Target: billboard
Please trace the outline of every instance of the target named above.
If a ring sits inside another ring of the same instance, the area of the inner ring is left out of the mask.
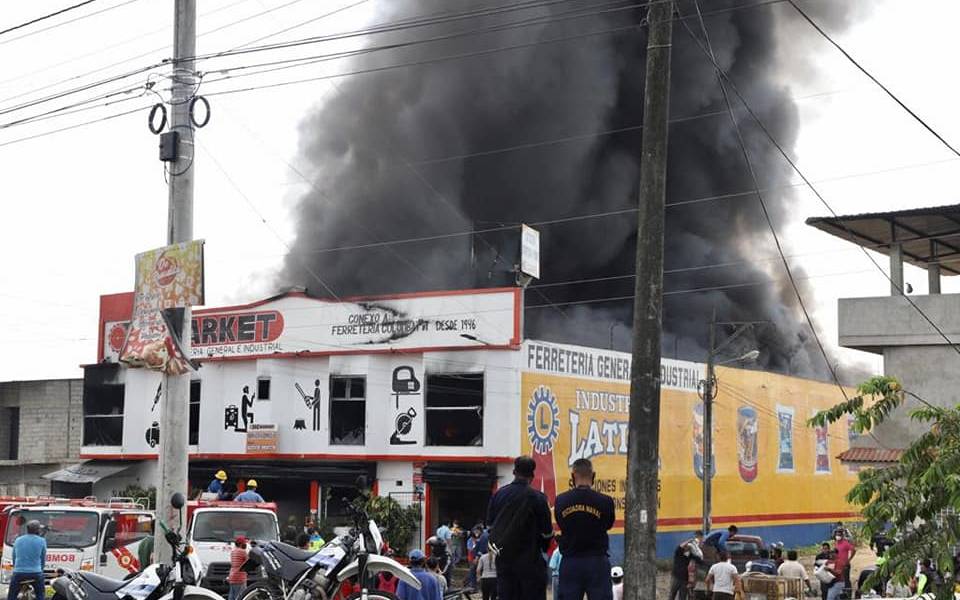
[[[118,358],[132,367],[144,367],[170,374],[182,374],[189,370],[188,361],[177,337],[173,334],[174,328],[168,310],[203,304],[204,299],[203,280],[203,240],[195,240],[152,250],[136,255],[136,278],[132,320],[127,330],[124,342]]]
[[[713,523],[759,528],[805,525],[815,535],[828,535],[828,530],[810,529],[809,523],[826,523],[856,517],[844,496],[857,478],[839,465],[836,455],[850,446],[846,423],[816,429],[806,427],[805,416],[843,400],[837,386],[763,372],[717,368],[718,396],[714,403]],[[521,398],[521,451],[532,455],[537,462],[536,484],[551,500],[569,488],[570,468],[576,458],[590,458],[597,474],[596,489],[613,497],[618,511],[614,533],[622,532],[626,480],[630,355],[605,350],[527,341],[522,349]],[[700,527],[702,515],[703,441],[702,403],[696,392],[705,370],[702,364],[663,359],[662,370],[658,503],[658,531],[691,531]],[[797,539],[788,532],[754,529],[786,540]]]

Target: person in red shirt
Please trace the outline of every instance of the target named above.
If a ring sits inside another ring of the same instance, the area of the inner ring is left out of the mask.
[[[235,540],[233,549],[230,554],[230,570],[227,579],[229,586],[228,600],[237,600],[241,591],[247,586],[247,573],[241,569],[242,565],[247,561],[247,539],[243,536],[238,536]]]
[[[835,581],[828,591],[827,600],[834,600],[840,596],[849,585],[850,565],[853,557],[856,553],[856,549],[852,543],[846,538],[843,531],[839,529],[834,533],[836,556],[833,565],[832,572],[837,577]]]

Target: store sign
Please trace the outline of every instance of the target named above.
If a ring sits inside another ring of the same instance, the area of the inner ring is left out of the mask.
[[[468,293],[421,295],[389,299],[335,302],[299,296],[290,296],[247,309],[223,311],[196,311],[192,324],[192,359],[265,356],[279,354],[320,353],[327,354],[435,348],[474,348],[514,346],[519,343],[518,300],[519,290],[507,289]]]
[[[272,453],[277,453],[277,426],[274,424],[253,424],[249,426],[246,435],[246,452],[249,454]]]
[[[111,362],[117,362],[129,329],[130,321],[107,321],[103,323],[103,349],[102,356]]]
[[[526,225],[523,225],[521,235],[521,272],[533,278],[540,279],[540,232]]]

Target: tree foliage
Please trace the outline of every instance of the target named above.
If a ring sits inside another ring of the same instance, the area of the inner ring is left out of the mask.
[[[385,539],[398,554],[405,554],[414,532],[419,528],[421,516],[419,506],[415,505],[404,507],[391,497],[377,496],[370,496],[366,501],[365,508],[368,514],[379,526]]]
[[[932,559],[942,573],[954,572],[953,551],[960,543],[960,407],[942,408],[931,405],[917,395],[905,390],[895,377],[877,376],[859,385],[857,396],[820,413],[810,419],[809,426],[823,426],[852,417],[854,430],[865,434],[885,420],[910,397],[920,402],[921,406],[909,412],[910,419],[928,424],[928,429],[906,449],[899,461],[889,468],[860,470],[858,481],[848,493],[847,501],[862,507],[865,537],[885,532],[895,543],[887,552],[887,560],[878,573],[880,578],[906,582],[914,575],[918,560]],[[953,582],[937,592],[937,598],[953,598]]]

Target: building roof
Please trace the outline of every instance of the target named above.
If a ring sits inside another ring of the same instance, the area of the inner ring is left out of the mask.
[[[883,254],[889,254],[891,243],[898,242],[902,244],[904,261],[925,269],[930,263],[940,263],[942,275],[960,275],[960,204],[943,206],[896,211],[825,217],[815,217],[807,219],[807,224],[830,234]]]
[[[846,450],[837,457],[843,462],[852,463],[895,463],[899,461],[905,451],[901,449],[869,448],[867,447],[857,447]]]

